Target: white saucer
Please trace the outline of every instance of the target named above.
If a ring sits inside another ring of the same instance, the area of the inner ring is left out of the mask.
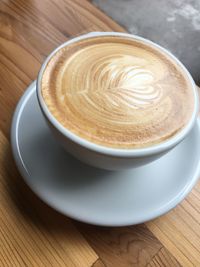
[[[26,182],[38,196],[52,207],[64,214],[78,220],[98,225],[115,226],[121,226],[137,224],[152,219],[165,213],[178,204],[190,191],[198,179],[200,167],[200,121],[198,121],[188,137],[178,146],[162,158],[144,167],[120,172],[112,172],[96,169],[86,165],[73,158],[69,155],[57,144],[46,125],[37,102],[34,82],[29,87],[17,106],[12,125],[12,147],[15,160],[20,172]]]

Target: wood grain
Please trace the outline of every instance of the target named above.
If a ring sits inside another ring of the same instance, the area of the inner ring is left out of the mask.
[[[91,266],[94,267],[106,267],[106,265],[101,261],[103,260],[99,259]]]
[[[78,223],[78,228],[94,249],[101,258],[106,267],[112,267],[118,266],[123,267],[134,267],[157,266],[181,266],[177,261],[171,254],[162,244],[148,229],[144,224],[135,226],[127,227],[119,227],[115,228],[92,226],[87,225]]]
[[[163,247],[157,252],[157,253],[146,266],[149,267],[157,267],[161,266],[172,267],[177,267],[181,266],[174,257],[170,254],[168,250]]]
[[[125,31],[118,25],[93,6],[88,0],[0,0],[0,7],[0,142],[0,266],[85,266],[102,267],[147,266],[152,267],[163,266],[200,266],[200,182],[182,203],[166,215],[142,225],[118,228],[107,228],[91,226],[72,221],[54,211],[37,198],[25,184],[17,171],[12,158],[8,140],[12,115],[17,102],[29,83],[36,78],[42,61],[54,48],[71,37],[90,31]]]

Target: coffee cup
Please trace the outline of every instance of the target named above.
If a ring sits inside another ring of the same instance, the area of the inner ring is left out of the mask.
[[[106,32],[93,32],[76,37],[61,45],[52,52],[43,63],[38,76],[36,89],[39,105],[46,121],[55,137],[67,151],[80,160],[95,167],[111,170],[118,170],[137,167],[152,162],[165,154],[181,142],[189,133],[195,124],[198,112],[198,98],[196,86],[190,74],[179,60],[168,51],[160,46],[144,38],[126,33]]]

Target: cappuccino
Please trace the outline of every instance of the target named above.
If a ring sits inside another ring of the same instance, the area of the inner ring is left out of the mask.
[[[150,44],[130,37],[110,36],[96,36],[74,42],[58,50],[50,59],[43,73],[41,84],[42,90],[42,96],[49,110],[56,119],[67,129],[80,137],[93,143],[108,147],[129,149],[147,147],[167,140],[185,127],[192,115],[194,107],[194,97],[190,82],[183,69],[171,56]]]

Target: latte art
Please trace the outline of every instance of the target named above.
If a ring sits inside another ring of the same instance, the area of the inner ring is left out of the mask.
[[[139,58],[128,56],[118,55],[114,55],[111,57],[106,57],[96,61],[89,68],[83,84],[75,94],[80,94],[91,103],[96,106],[95,99],[95,94],[97,102],[100,97],[102,101],[108,101],[111,106],[117,107],[124,106],[123,108],[129,108],[134,109],[145,108],[146,105],[150,105],[158,101],[162,95],[162,87],[159,83],[155,81],[154,73],[146,69],[141,65],[134,65],[135,61],[139,61]],[[96,85],[98,89],[92,87]],[[70,94],[67,90],[66,94]]]
[[[181,129],[187,122],[192,114],[193,102],[193,97],[192,92],[189,88],[188,82],[177,65],[170,58],[164,57],[162,53],[152,48],[128,38],[114,37],[88,38],[87,39],[70,45],[58,51],[50,61],[47,66],[44,72],[42,82],[42,93],[45,101],[49,109],[58,121],[69,130],[82,137],[95,143],[107,146],[125,148],[143,147],[157,143],[167,139]]]

